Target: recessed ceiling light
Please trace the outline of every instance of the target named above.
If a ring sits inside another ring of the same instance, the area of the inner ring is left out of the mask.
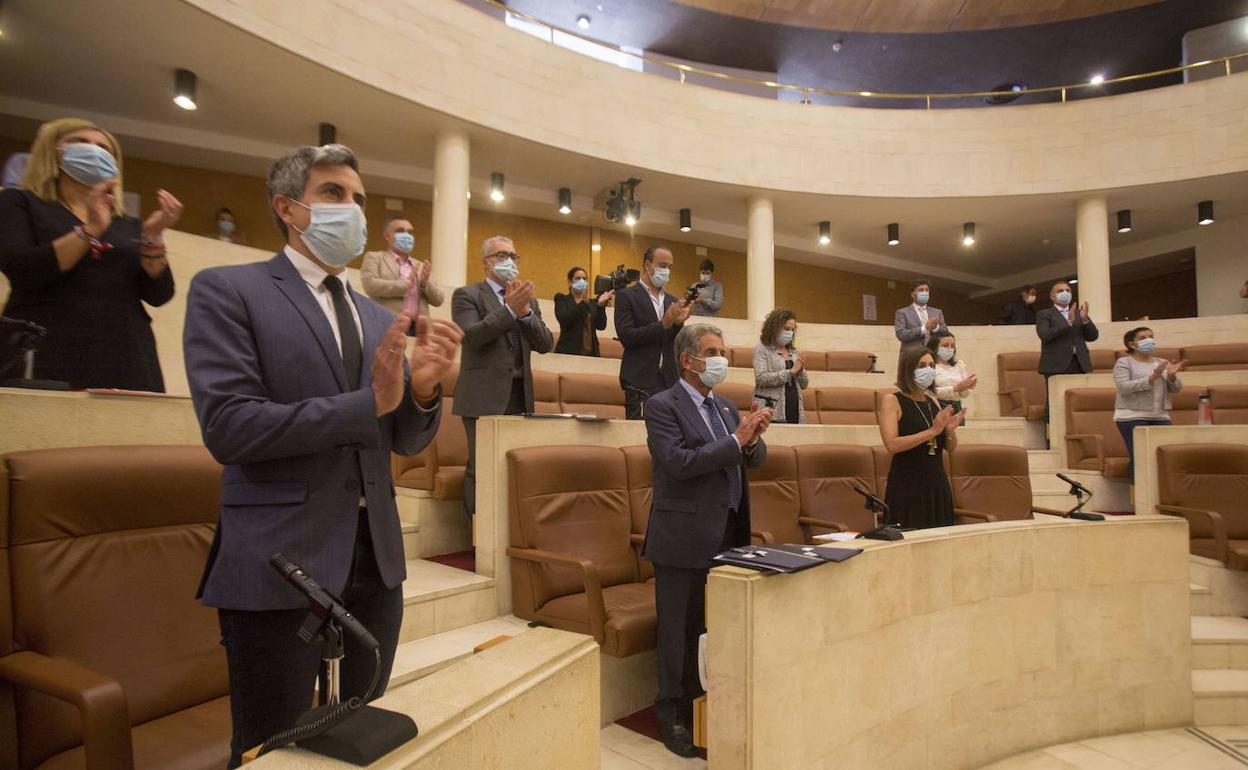
[[[590,17],[586,15],[579,15],[576,20],[577,27],[582,30],[587,30],[590,28],[592,21]]]
[[[1103,83],[1105,79],[1103,74],[1098,73],[1093,75],[1089,82],[1090,84],[1095,86]]]

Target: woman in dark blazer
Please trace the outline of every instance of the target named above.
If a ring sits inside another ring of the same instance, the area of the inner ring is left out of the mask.
[[[176,222],[183,206],[163,189],[157,193],[156,210],[143,222],[122,213],[121,149],[112,135],[82,119],[61,119],[44,124],[36,135],[21,189],[0,192],[0,269],[12,284],[3,314],[47,328],[35,357],[34,378],[66,381],[75,388],[100,387],[164,392],[164,384],[149,316],[142,305],[162,306],[175,294],[162,233]],[[21,376],[19,370],[0,375]]]
[[[553,352],[576,355],[599,356],[599,343],[596,332],[606,329],[606,307],[614,294],[614,290],[605,291],[596,298],[591,295],[587,272],[583,268],[573,267],[567,274],[569,294],[555,294],[554,300],[556,317],[560,327],[560,337]]]

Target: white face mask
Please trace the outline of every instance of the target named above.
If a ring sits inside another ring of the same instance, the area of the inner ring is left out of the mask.
[[[791,330],[783,330],[778,334],[777,340],[779,344],[787,346],[793,341],[795,332]]]
[[[1057,305],[1066,306],[1071,302],[1072,296],[1071,291],[1059,291],[1056,296],[1055,300]]]
[[[651,283],[655,288],[662,289],[666,284],[670,277],[670,268],[664,267],[655,267],[651,279]]]
[[[700,275],[701,282],[709,282],[712,277],[712,273],[702,272]]]
[[[703,360],[706,369],[698,374],[700,381],[709,388],[713,388],[725,381],[728,373],[729,361],[727,357],[719,356],[713,356],[703,359],[694,358],[697,360]]]
[[[354,203],[315,203],[311,205],[292,199],[294,203],[309,209],[311,213],[310,223],[306,230],[295,229],[314,256],[325,265],[336,268],[344,267],[363,252],[367,239],[367,226],[362,208]]]
[[[926,390],[933,384],[935,377],[935,370],[931,367],[924,366],[916,369],[914,373],[915,385],[922,390]]]
[[[947,362],[953,358],[955,354],[955,348],[951,347],[939,347],[937,350],[937,355],[942,361]]]
[[[496,277],[504,284],[509,282],[517,278],[520,273],[515,261],[509,257],[494,264],[492,269]]]

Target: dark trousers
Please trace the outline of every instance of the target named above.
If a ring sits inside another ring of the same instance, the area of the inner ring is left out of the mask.
[[[1046,426],[1049,422],[1049,416],[1050,410],[1048,385],[1050,377],[1062,374],[1081,374],[1085,373],[1076,355],[1072,352],[1070,360],[1065,371],[1060,372],[1042,373],[1045,379],[1045,406],[1044,419]]]
[[[692,702],[703,694],[698,672],[698,638],[705,630],[705,588],[710,565],[700,568],[676,567],[654,563],[657,624],[657,671],[659,691],[656,701],[656,715],[661,723],[683,722],[688,726],[692,720]],[[724,538],[719,551],[732,548],[738,513],[730,512]]]
[[[473,516],[476,510],[475,477],[476,453],[476,427],[477,417],[462,417],[465,431],[468,451],[468,456],[463,483],[462,496],[463,509],[468,519],[470,530]],[[511,415],[523,414],[526,410],[523,378],[513,378],[509,401],[502,414]]]
[[[1133,440],[1133,431],[1137,426],[1160,425],[1170,425],[1171,421],[1167,419],[1140,419],[1133,420],[1116,421],[1116,425],[1122,437],[1127,450],[1128,464],[1127,474],[1130,483],[1134,486],[1134,463]]]
[[[319,637],[306,644],[296,636],[309,611],[305,610],[249,611],[219,609],[219,623],[227,658],[232,726],[230,769],[241,765],[241,753],[259,745],[272,736],[293,726],[296,719],[313,706],[313,690],[321,665],[322,644]],[[361,511],[352,566],[342,600],[346,607],[380,642],[381,661],[377,684],[370,699],[380,697],[385,691],[393,664],[403,611],[402,586],[386,589],[378,571],[365,514]],[[363,696],[373,678],[375,656],[348,635],[345,640],[340,683],[341,700]]]

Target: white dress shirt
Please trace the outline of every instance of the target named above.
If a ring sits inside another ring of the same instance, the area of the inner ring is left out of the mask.
[[[333,302],[333,295],[324,284],[324,280],[330,274],[317,264],[288,245],[282,251],[301,277],[324,314],[331,328],[340,354],[342,348],[341,335]],[[355,324],[361,347],[363,350],[362,326],[358,312],[351,298],[351,294],[347,291],[346,296]],[[336,275],[344,286],[344,291],[348,284],[346,270]]]
[[[651,286],[647,283],[643,282],[644,287],[646,288],[648,297],[655,309],[658,320],[661,322],[664,315],[665,292],[659,289],[657,298]],[[660,351],[659,367],[662,368],[664,361],[664,355],[661,346]]]

